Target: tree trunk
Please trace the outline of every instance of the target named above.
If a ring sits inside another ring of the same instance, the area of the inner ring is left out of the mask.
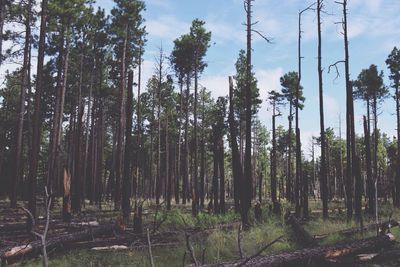
[[[395,183],[396,195],[396,207],[400,207],[400,99],[399,84],[396,84],[395,95],[396,104],[397,124],[397,157],[396,166],[397,164],[396,173]]]
[[[248,214],[251,207],[252,189],[252,177],[251,150],[252,144],[251,131],[252,121],[251,80],[251,65],[251,53],[252,49],[251,44],[252,33],[251,28],[252,24],[251,15],[251,6],[252,8],[251,0],[246,0],[247,30],[247,39],[246,72],[246,138],[245,151],[243,184],[242,189],[242,199],[241,204],[242,214],[242,223],[244,227],[249,227]]]
[[[116,174],[115,192],[114,201],[114,209],[119,212],[121,205],[121,175],[123,170],[124,158],[124,138],[126,119],[126,110],[125,112],[126,102],[126,60],[128,36],[128,23],[125,26],[125,34],[124,41],[122,49],[123,49],[121,60],[121,75],[119,101],[120,108],[119,113],[118,137],[117,148]]]
[[[28,180],[29,184],[28,186],[29,190],[29,199],[28,208],[35,218],[36,214],[36,188],[37,174],[39,155],[40,147],[41,125],[40,117],[41,109],[41,103],[43,88],[43,70],[45,50],[46,27],[47,13],[47,0],[43,0],[42,5],[40,32],[38,48],[38,57],[36,83],[35,98],[33,115],[32,120],[32,147],[30,155],[29,174]]]
[[[219,187],[220,193],[219,208],[219,212],[221,213],[225,213],[225,177],[224,158],[224,146],[222,130],[224,129],[218,129],[219,131],[218,136],[219,134],[219,143],[218,147],[219,153],[219,173],[220,183]]]
[[[21,181],[22,170],[21,169],[22,162],[23,142],[24,116],[25,118],[25,104],[26,92],[29,86],[29,79],[28,75],[30,67],[30,57],[29,57],[31,42],[31,12],[32,0],[28,0],[27,9],[25,21],[25,35],[24,54],[23,65],[21,71],[21,85],[19,102],[18,111],[18,120],[16,124],[16,143],[14,155],[14,159],[13,178],[13,186],[11,196],[10,198],[11,202],[11,207],[16,208],[17,204],[17,194],[18,182]],[[0,13],[4,13],[2,10]],[[0,56],[1,58],[1,51]]]
[[[242,165],[241,163],[239,150],[237,142],[237,129],[235,123],[234,111],[233,94],[233,84],[232,77],[229,77],[229,118],[230,140],[232,156],[232,162],[233,184],[234,196],[235,212],[239,212],[240,210],[241,189],[240,187],[242,183],[243,171]]]
[[[82,122],[84,110],[83,106],[82,95],[83,70],[83,59],[85,55],[81,54],[80,59],[80,74],[78,90],[78,99],[77,104],[78,108],[77,127],[75,133],[75,165],[73,178],[72,183],[72,210],[75,212],[81,212],[81,191],[82,169],[82,149],[81,151],[82,144],[81,140],[82,132]]]
[[[323,216],[326,220],[328,216],[328,200],[327,183],[326,160],[326,149],[325,130],[324,121],[323,88],[322,66],[321,53],[321,11],[323,4],[323,0],[317,0],[317,12],[318,34],[318,67],[319,89],[319,98],[320,120],[321,147],[321,169],[320,173],[322,202],[323,204]]]
[[[218,136],[218,131],[217,126],[214,125],[213,128],[213,144],[214,142],[213,149],[213,150],[214,172],[212,185],[213,197],[213,207],[214,213],[219,213],[219,206],[218,202],[219,198],[219,191],[218,176],[220,175],[219,166],[219,160],[218,141],[219,143]]]
[[[130,200],[131,194],[132,170],[132,166],[131,165],[133,153],[132,154],[133,146],[133,136],[132,138],[133,118],[133,72],[129,70],[128,77],[127,91],[126,110],[126,118],[125,141],[124,169],[123,175],[124,175],[122,183],[122,213],[125,224],[129,222],[130,218],[131,208]]]

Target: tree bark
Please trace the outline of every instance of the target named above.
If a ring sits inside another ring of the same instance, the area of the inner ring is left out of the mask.
[[[38,58],[37,69],[36,84],[34,108],[32,120],[32,148],[30,152],[29,177],[28,175],[29,201],[28,208],[34,217],[36,217],[36,189],[37,173],[39,157],[40,146],[41,124],[40,118],[41,108],[41,103],[43,88],[43,72],[45,49],[46,28],[47,14],[47,0],[43,0],[41,8],[41,20],[39,40],[38,49]]]
[[[119,117],[117,149],[116,174],[115,192],[114,201],[114,209],[119,212],[121,205],[121,175],[123,170],[124,158],[124,137],[126,121],[126,81],[126,60],[128,36],[128,25],[126,22],[125,29],[125,33],[123,45],[122,50],[121,65],[121,69],[119,102],[120,108],[119,113]]]
[[[25,35],[24,54],[23,65],[21,71],[21,85],[19,102],[18,111],[18,120],[16,124],[16,136],[15,138],[16,142],[14,154],[14,163],[15,165],[13,169],[13,186],[11,196],[10,198],[11,202],[11,207],[16,208],[17,204],[17,194],[18,182],[20,182],[22,177],[22,163],[23,141],[24,118],[25,116],[25,104],[26,92],[29,86],[29,77],[28,77],[30,66],[30,55],[29,57],[31,42],[31,12],[32,0],[29,0],[26,8],[25,29]],[[0,13],[3,13],[3,9],[2,11]],[[1,51],[0,56],[1,58]]]
[[[126,225],[130,221],[131,206],[130,201],[131,193],[132,171],[132,162],[133,152],[132,154],[133,146],[132,128],[133,126],[133,72],[129,70],[128,77],[127,91],[126,110],[126,118],[125,141],[124,169],[123,175],[124,175],[122,183],[122,214]]]
[[[234,109],[233,96],[233,84],[232,77],[229,77],[229,118],[230,140],[232,157],[232,162],[233,182],[234,198],[235,212],[240,212],[240,206],[241,192],[240,185],[242,184],[243,170],[240,158],[239,148],[237,142],[237,129],[235,123]]]
[[[323,0],[317,0],[317,12],[318,34],[318,70],[319,92],[319,99],[320,121],[321,147],[321,168],[320,173],[322,202],[323,206],[323,215],[324,219],[328,219],[328,204],[327,179],[326,174],[327,176],[326,167],[326,142],[325,133],[324,118],[323,89],[322,62],[321,53],[322,47],[321,40],[322,42],[321,35],[321,12],[323,5]]]

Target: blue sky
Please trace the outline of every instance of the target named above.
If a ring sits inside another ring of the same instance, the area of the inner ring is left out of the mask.
[[[154,70],[154,61],[161,43],[166,54],[170,54],[173,44],[173,40],[188,32],[192,19],[199,18],[206,22],[205,27],[212,32],[212,44],[208,51],[206,58],[208,66],[201,77],[200,84],[211,90],[214,97],[228,95],[228,76],[235,73],[234,65],[240,49],[246,48],[244,20],[243,0],[145,0],[147,9],[144,14],[148,34],[143,69],[143,82],[145,83]],[[288,71],[297,70],[297,26],[298,12],[313,2],[308,0],[254,0],[254,21],[259,21],[255,28],[274,39],[274,44],[269,44],[257,36],[253,37],[253,63],[263,103],[259,115],[261,121],[270,129],[271,125],[270,111],[266,99],[270,90],[280,90],[279,78]],[[355,79],[360,71],[372,64],[378,65],[379,70],[384,70],[386,84],[389,85],[388,72],[385,63],[387,56],[395,45],[400,46],[400,0],[348,0],[348,11],[350,46],[350,62],[351,78]],[[323,39],[322,56],[324,69],[325,127],[334,127],[338,134],[338,118],[340,113],[345,119],[345,95],[343,65],[339,69],[342,75],[335,81],[335,73],[327,74],[328,65],[343,59],[343,41],[340,27],[334,23],[340,21],[342,13],[341,7],[332,0],[326,0],[325,9],[328,14],[323,14]],[[308,146],[311,136],[319,134],[317,63],[317,50],[316,41],[317,29],[315,12],[310,11],[303,16],[303,78],[302,83],[306,100],[304,109],[300,115],[303,145]],[[379,127],[391,136],[395,135],[395,107],[393,98],[388,98],[380,110]],[[362,118],[365,108],[364,103],[356,102],[356,131],[362,134]],[[97,0],[97,4],[109,11],[115,3],[111,0]],[[287,125],[287,113],[278,120],[278,124]],[[16,65],[4,64],[1,69],[1,74],[6,69],[14,69]],[[343,118],[342,125],[342,135],[345,136],[345,122]],[[33,58],[32,64],[36,64],[36,58]]]
[[[242,0],[204,0],[200,1],[188,0],[146,0],[147,10],[145,14],[148,36],[145,58],[145,76],[151,74],[154,57],[161,42],[167,54],[172,50],[172,41],[184,33],[188,32],[191,21],[196,17],[206,21],[206,28],[212,31],[212,44],[208,51],[206,59],[209,65],[202,75],[200,83],[212,91],[214,96],[226,95],[228,91],[228,76],[235,73],[234,66],[239,50],[246,47],[244,25],[245,16]],[[266,100],[269,90],[280,90],[279,79],[286,72],[297,69],[297,26],[298,12],[313,2],[298,0],[255,0],[254,5],[254,21],[259,21],[255,28],[274,39],[274,44],[268,44],[256,35],[253,39],[253,63],[262,99]],[[350,66],[351,78],[355,79],[363,68],[368,68],[370,64],[376,64],[385,74],[385,81],[389,86],[388,73],[385,63],[387,56],[395,45],[400,46],[400,18],[400,0],[349,0],[348,24],[350,43]],[[337,80],[335,72],[328,74],[328,66],[337,61],[343,59],[343,39],[340,33],[341,27],[334,23],[340,21],[342,13],[341,6],[331,1],[326,1],[325,9],[328,14],[323,15],[323,40],[322,55],[324,71],[325,123],[326,127],[334,127],[337,134],[339,125],[339,113],[342,117],[342,135],[345,136],[345,95],[343,66],[338,67],[341,75]],[[317,61],[317,29],[315,12],[311,11],[303,15],[303,78],[302,82],[306,99],[305,107],[300,116],[303,144],[307,147],[311,135],[319,135]],[[395,135],[395,108],[393,98],[388,98],[382,106],[378,124],[381,129],[391,135]],[[356,131],[362,134],[362,116],[365,112],[365,105],[357,100],[356,105]],[[259,113],[260,120],[270,129],[271,122],[268,104],[265,100]],[[287,113],[278,120],[280,124],[286,125]]]
[[[145,57],[144,76],[148,77],[152,71],[154,58],[161,43],[167,54],[171,51],[174,39],[189,31],[190,22],[195,18],[204,19],[206,28],[212,31],[212,44],[208,51],[206,59],[209,65],[202,75],[200,83],[212,91],[214,96],[228,95],[228,76],[235,73],[234,66],[239,50],[246,47],[245,28],[242,24],[245,19],[242,0],[146,0],[147,9],[145,15],[148,38]],[[313,1],[295,0],[255,0],[254,5],[254,21],[260,21],[254,28],[275,39],[272,45],[257,36],[253,37],[253,63],[262,99],[266,100],[269,90],[280,90],[279,79],[286,72],[297,69],[297,30],[298,12],[308,6]],[[385,74],[385,81],[389,86],[388,73],[385,63],[387,56],[395,45],[400,46],[400,18],[400,0],[349,0],[348,25],[350,44],[350,64],[351,78],[355,79],[361,70],[375,63]],[[328,66],[337,61],[343,59],[343,39],[340,33],[341,27],[334,23],[340,21],[342,13],[341,6],[330,0],[326,0],[325,9],[328,14],[323,15],[323,41],[322,54],[324,70],[325,123],[327,127],[334,127],[338,134],[339,113],[342,117],[342,135],[345,136],[345,94],[343,66],[339,66],[340,76],[337,80],[335,72],[328,74]],[[306,147],[311,136],[319,134],[317,62],[317,29],[315,12],[310,11],[303,16],[303,80],[304,93],[306,98],[305,107],[300,116],[303,143]],[[393,98],[388,98],[382,106],[378,126],[392,137],[395,133],[395,107]],[[362,134],[362,116],[366,107],[359,100],[356,104],[356,131]],[[258,115],[262,122],[270,129],[271,122],[268,104],[265,100]],[[279,124],[286,125],[287,113],[279,119]],[[105,6],[112,6],[112,1],[102,0]]]

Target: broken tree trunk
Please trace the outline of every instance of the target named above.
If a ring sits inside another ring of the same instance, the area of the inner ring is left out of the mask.
[[[346,256],[353,256],[358,254],[390,247],[394,244],[392,237],[387,235],[375,237],[367,239],[331,245],[320,246],[311,248],[306,248],[290,252],[286,252],[278,253],[266,256],[257,256],[242,266],[250,266],[255,267],[259,266],[268,267],[274,267],[283,266],[287,267],[292,266],[308,266],[312,263],[320,264],[319,266],[324,266],[323,263],[336,260]],[[230,266],[241,266],[243,260],[236,260],[238,261],[227,262],[208,265],[203,265],[203,267]]]

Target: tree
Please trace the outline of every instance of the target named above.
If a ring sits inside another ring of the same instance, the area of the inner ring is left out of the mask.
[[[289,140],[291,140],[293,116],[293,107],[297,110],[303,108],[303,104],[305,99],[302,93],[302,87],[300,87],[298,92],[299,77],[297,72],[289,72],[279,79],[282,87],[282,96],[285,98],[289,105],[289,116],[288,114],[289,127],[288,131],[289,135]],[[286,198],[289,200],[293,200],[291,187],[292,183],[292,162],[291,158],[292,154],[292,142],[288,142],[288,170],[286,186]],[[294,198],[296,205],[296,213],[298,217],[300,214],[300,193],[299,195],[300,187],[300,181],[296,180],[294,184],[295,185],[294,194]]]
[[[283,95],[275,91],[271,91],[269,94],[269,100],[273,110],[272,119],[272,139],[271,162],[271,198],[273,205],[273,213],[278,214],[280,210],[279,204],[277,200],[277,157],[276,152],[277,148],[276,139],[276,130],[275,123],[276,117],[281,115],[279,110],[279,106],[282,105]]]
[[[321,172],[320,172],[322,200],[323,206],[323,216],[326,220],[328,216],[328,201],[327,188],[326,165],[326,153],[325,149],[326,145],[325,137],[324,114],[323,86],[323,76],[322,63],[321,52],[322,48],[321,29],[321,12],[323,8],[323,0],[317,0],[317,18],[318,40],[318,76],[319,98],[320,125],[321,147]]]
[[[356,98],[364,99],[367,104],[367,135],[370,136],[370,106],[372,110],[374,125],[374,129],[373,133],[374,139],[373,145],[374,149],[373,158],[373,173],[372,177],[375,177],[376,180],[378,176],[378,131],[377,127],[378,119],[378,103],[387,96],[388,91],[386,87],[383,83],[383,72],[378,73],[377,65],[372,65],[367,69],[363,69],[358,76],[358,80],[354,82],[356,89],[354,92]],[[373,214],[374,208],[375,198],[375,194],[373,189],[374,185],[374,181],[371,178],[368,183],[369,206],[371,206],[371,214]],[[371,165],[368,161],[370,158],[367,151],[367,164]],[[367,176],[370,170],[368,170],[369,166],[367,165]]]
[[[397,166],[396,170],[395,187],[395,202],[394,202],[397,207],[400,207],[400,140],[400,90],[400,50],[394,47],[387,59],[386,63],[390,71],[389,77],[392,82],[391,86],[394,90],[394,97],[396,104],[397,128],[397,160],[396,162]]]
[[[111,11],[112,19],[111,28],[114,34],[112,40],[115,44],[114,48],[116,59],[119,64],[116,65],[116,72],[119,73],[119,85],[120,89],[119,100],[119,123],[118,127],[116,173],[115,196],[115,209],[119,210],[121,203],[121,176],[123,168],[124,160],[123,156],[124,152],[124,138],[126,119],[126,77],[127,69],[131,68],[135,65],[136,61],[133,60],[138,50],[142,45],[143,36],[145,35],[145,29],[143,25],[143,19],[141,13],[145,9],[145,5],[143,1],[136,0],[132,1],[122,0],[115,0],[116,6]],[[125,179],[129,179],[127,176]]]
[[[17,199],[17,185],[21,178],[22,173],[21,169],[23,141],[23,133],[25,112],[26,92],[28,91],[28,87],[30,87],[30,59],[31,43],[32,35],[31,37],[32,11],[32,0],[29,0],[25,7],[24,14],[25,33],[24,50],[23,65],[21,71],[21,80],[20,99],[18,109],[18,120],[16,124],[16,140],[14,156],[15,168],[14,166],[13,184],[13,188],[11,196],[11,206],[16,209]],[[0,55],[1,58],[1,52]]]
[[[207,51],[211,37],[211,32],[207,32],[204,26],[205,22],[197,19],[195,19],[192,23],[190,30],[190,36],[192,40],[193,44],[192,44],[194,51],[194,62],[193,66],[194,72],[194,106],[193,110],[194,122],[194,167],[194,171],[193,182],[194,190],[191,190],[194,194],[192,205],[192,211],[193,215],[197,215],[198,211],[199,203],[199,194],[198,171],[198,151],[197,146],[198,146],[197,123],[198,82],[199,76],[207,65],[203,59]]]
[[[44,65],[45,45],[46,32],[47,10],[47,0],[43,0],[41,7],[41,14],[40,31],[38,49],[37,70],[35,94],[34,105],[34,109],[32,119],[32,147],[30,153],[30,159],[28,179],[29,183],[29,199],[28,208],[34,217],[36,217],[36,189],[37,173],[39,157],[40,148],[41,126],[41,121],[40,117],[41,111],[41,103],[43,88],[43,69]]]
[[[242,192],[241,209],[242,223],[244,227],[248,227],[249,223],[248,218],[248,213],[250,209],[251,205],[252,191],[252,175],[251,152],[252,143],[251,134],[252,108],[251,93],[251,55],[252,47],[251,43],[252,37],[252,13],[251,9],[253,0],[245,0],[245,5],[247,20],[246,24],[247,30],[247,40],[246,63],[246,92],[245,96],[246,102],[246,113],[245,111],[246,117],[246,140],[244,162],[244,171],[242,187]]]

